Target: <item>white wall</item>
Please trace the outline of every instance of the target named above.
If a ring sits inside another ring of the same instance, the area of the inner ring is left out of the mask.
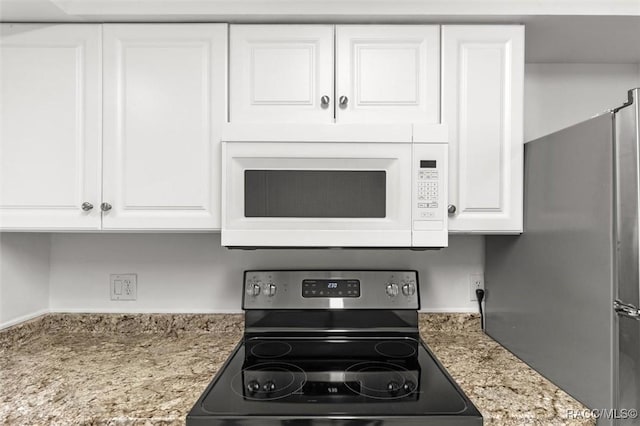
[[[0,233],[0,329],[21,322],[48,311],[49,305],[49,272],[50,236],[46,234],[24,233]]]
[[[524,129],[525,141],[529,141],[585,120],[608,109],[622,105],[627,99],[627,90],[640,86],[640,66],[636,64],[583,64],[531,63],[525,65],[525,82]]]
[[[420,273],[423,310],[465,312],[477,310],[476,302],[469,301],[469,274],[483,272],[483,238],[478,236],[452,237],[449,248],[437,251],[383,250],[269,250],[247,251],[230,250],[220,247],[220,234],[53,234],[51,249],[51,310],[69,312],[235,312],[241,311],[242,271],[246,269],[313,268],[398,268],[417,269]],[[136,301],[110,301],[109,273],[138,273],[138,292]]]

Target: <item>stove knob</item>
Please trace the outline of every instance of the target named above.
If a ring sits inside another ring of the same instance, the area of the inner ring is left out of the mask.
[[[406,296],[412,296],[415,294],[416,290],[415,286],[412,282],[407,282],[402,285],[402,293]]]
[[[393,394],[397,393],[400,389],[400,385],[396,382],[394,381],[390,381],[387,385],[387,389],[389,393]]]
[[[250,394],[252,394],[259,391],[260,389],[260,384],[255,380],[251,380],[247,385],[247,389]]]
[[[276,390],[276,386],[275,382],[271,381],[266,381],[262,387],[263,391],[268,392],[272,392]]]
[[[393,283],[389,283],[386,287],[386,294],[390,297],[394,297],[398,295],[399,289],[397,284]]]
[[[259,283],[255,283],[253,284],[249,284],[247,288],[247,293],[250,297],[251,296],[255,297],[259,295],[261,290],[261,287]]]
[[[274,296],[276,293],[277,288],[275,284],[270,283],[269,285],[268,283],[265,289],[265,293],[270,297]]]
[[[403,390],[408,393],[410,393],[414,391],[415,389],[415,384],[411,381],[406,381],[403,386]]]

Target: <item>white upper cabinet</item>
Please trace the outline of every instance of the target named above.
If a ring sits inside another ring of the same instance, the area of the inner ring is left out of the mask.
[[[84,229],[91,230],[100,228],[101,141],[101,25],[44,25],[3,24],[1,28],[0,51],[1,80],[0,109],[0,229],[34,229],[47,230]]]
[[[220,227],[220,129],[226,118],[227,30],[226,24],[104,24],[104,156],[103,201],[112,207],[103,213],[103,229],[215,229]]]
[[[341,25],[336,27],[336,122],[344,123],[439,123],[440,51],[440,27],[435,25]]]
[[[441,122],[449,128],[449,228],[451,232],[514,233],[522,232],[524,26],[511,25],[238,25],[212,24],[2,24],[0,42],[0,230],[215,230],[220,228],[221,133],[225,123],[295,123],[306,133],[308,124],[347,123],[385,123],[413,127],[415,141],[422,129]]]
[[[334,27],[330,25],[232,25],[230,32],[230,108],[229,121],[234,122],[289,122],[332,123],[334,116],[333,81]]]
[[[341,25],[335,27],[331,25],[232,25],[230,34],[230,122],[355,123],[439,123],[439,78],[440,56],[439,25]]]
[[[456,209],[449,217],[449,228],[451,232],[517,233],[522,231],[523,153],[523,102],[524,26],[455,26],[442,26],[442,122],[448,125],[450,150],[449,189],[450,210]]]

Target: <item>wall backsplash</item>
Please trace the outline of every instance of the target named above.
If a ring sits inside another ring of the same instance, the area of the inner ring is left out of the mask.
[[[49,310],[49,277],[50,235],[37,233],[0,233],[0,329],[44,313]]]
[[[476,302],[471,302],[469,296],[469,273],[483,273],[483,238],[479,236],[452,236],[448,248],[436,251],[386,250],[262,250],[252,251],[230,250],[220,247],[220,234],[53,234],[51,238],[50,310],[64,312],[237,312],[241,311],[242,271],[246,269],[322,268],[402,268],[419,270],[422,289],[421,298],[423,311],[471,312],[477,310]],[[137,301],[110,301],[109,275],[113,273],[138,273]]]
[[[525,65],[525,78],[524,133],[525,141],[529,141],[585,120],[612,108],[622,105],[627,99],[627,91],[640,85],[640,64],[602,64],[592,63],[586,64],[530,63]]]

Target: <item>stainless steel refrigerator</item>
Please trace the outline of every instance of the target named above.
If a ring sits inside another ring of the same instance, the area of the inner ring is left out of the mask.
[[[632,419],[627,410],[640,409],[640,284],[639,277],[640,129],[640,88],[629,91],[628,102],[616,109],[552,134],[525,144],[524,233],[519,236],[488,236],[485,240],[486,332],[529,365],[591,409],[613,409],[619,411],[603,413],[597,424],[639,425],[640,419]]]

